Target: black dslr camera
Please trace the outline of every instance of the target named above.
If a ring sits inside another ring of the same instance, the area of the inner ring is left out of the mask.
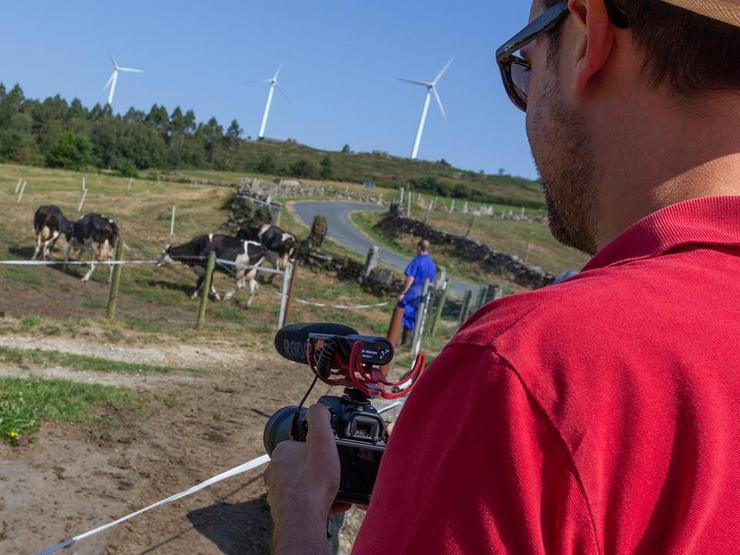
[[[336,501],[350,503],[369,504],[382,456],[386,446],[387,435],[385,422],[364,395],[352,389],[347,389],[342,397],[330,396],[322,396],[318,401],[329,408],[331,415],[330,423],[335,435],[341,470],[340,485]],[[270,455],[277,444],[288,439],[299,441],[306,441],[308,426],[305,409],[294,406],[280,408],[269,420],[264,431],[264,445]]]
[[[369,401],[367,385],[384,382],[373,380],[371,371],[391,362],[393,355],[393,345],[383,338],[360,336],[354,329],[338,324],[300,324],[284,328],[277,334],[275,344],[279,353],[290,361],[308,364],[319,379],[331,385],[345,385],[344,393],[341,397],[325,395],[318,400],[329,409],[331,416],[330,423],[335,435],[341,469],[340,485],[336,502],[369,504],[388,435],[385,421]],[[287,440],[306,441],[308,426],[305,407],[297,406],[286,406],[274,413],[266,424],[263,439],[267,453],[271,454],[279,443]],[[366,391],[358,389],[354,384]]]

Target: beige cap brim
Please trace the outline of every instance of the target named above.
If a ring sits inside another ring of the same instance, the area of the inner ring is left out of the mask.
[[[665,2],[734,26],[740,27],[740,1],[736,0],[662,0]]]

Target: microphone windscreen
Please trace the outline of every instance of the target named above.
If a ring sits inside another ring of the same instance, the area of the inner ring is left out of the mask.
[[[297,363],[308,364],[306,348],[310,333],[344,336],[355,335],[359,333],[352,328],[343,324],[331,323],[305,323],[288,325],[280,329],[275,336],[275,347],[278,353],[284,358]]]

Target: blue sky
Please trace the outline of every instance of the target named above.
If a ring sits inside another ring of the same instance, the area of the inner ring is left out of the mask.
[[[418,157],[433,160],[443,158],[462,168],[497,172],[499,168],[524,177],[536,177],[524,129],[524,116],[506,99],[493,58],[494,49],[526,23],[530,3],[485,1],[320,0],[313,2],[290,0],[196,2],[192,0],[107,2],[84,0],[65,1],[6,1],[0,23],[0,80],[8,85],[19,81],[28,97],[44,97],[58,93],[67,98],[78,97],[87,105],[105,101],[104,85],[112,69],[106,53],[110,50],[121,64],[145,69],[145,74],[122,74],[113,108],[123,112],[131,105],[147,110],[154,103],[194,109],[199,121],[214,115],[226,126],[235,117],[247,135],[256,136],[268,89],[248,81],[270,77],[281,62],[285,64],[280,81],[289,98],[276,95],[266,136],[282,139],[295,138],[307,145],[336,150],[346,143],[358,151],[384,150],[397,155],[410,155],[425,90],[396,81],[396,77],[430,81],[451,56],[457,58],[439,87],[449,118],[446,122],[433,104]]]

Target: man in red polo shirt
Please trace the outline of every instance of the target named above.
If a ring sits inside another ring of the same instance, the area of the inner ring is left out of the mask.
[[[417,553],[740,553],[740,172],[740,0],[534,0],[530,24],[501,48],[497,56],[508,95],[527,115],[527,132],[546,192],[551,229],[559,240],[595,255],[579,275],[555,286],[499,300],[476,313],[435,361],[408,399],[384,455],[371,503],[353,550],[360,554]],[[325,549],[325,522],[338,485],[338,461],[324,407],[310,409],[309,442],[280,444],[266,475],[275,527],[275,553],[322,553]]]

